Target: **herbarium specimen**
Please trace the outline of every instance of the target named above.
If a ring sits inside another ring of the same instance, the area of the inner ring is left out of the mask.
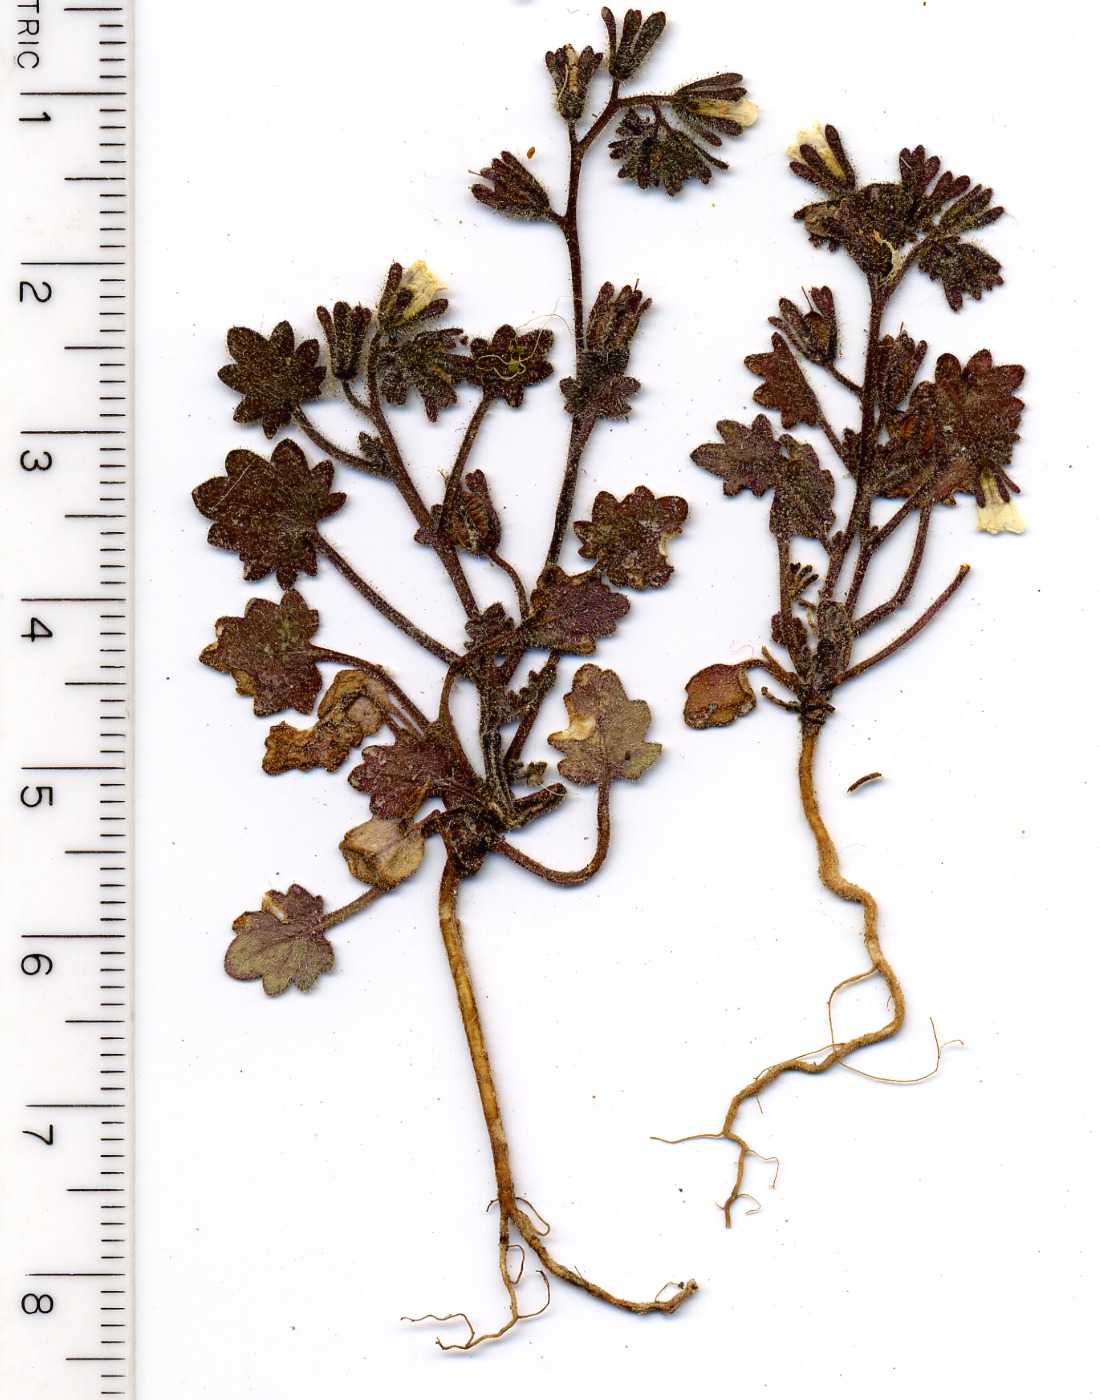
[[[835,127],[803,132],[790,152],[793,172],[817,188],[821,197],[796,212],[814,246],[847,253],[866,280],[869,310],[861,376],[853,379],[842,367],[837,302],[829,286],[811,287],[805,308],[780,298],[769,351],[748,356],[744,364],[763,381],[752,397],[780,419],[780,435],[763,412],[750,423],[719,421],[720,442],[701,445],[692,455],[696,464],[722,479],[725,496],[772,494],[768,527],[775,540],[778,594],[770,626],[771,643],[786,659],[765,647],[747,661],[707,666],[690,680],[684,719],[696,729],[727,725],[749,714],[757,704],[749,673],[760,669],[781,693],[761,687],[762,695],[798,716],[801,738],[797,775],[802,807],[816,845],[821,883],[835,895],[862,906],[867,967],[838,984],[828,996],[829,1042],[822,1050],[776,1062],[733,1095],[719,1133],[738,1149],[733,1187],[723,1206],[727,1227],[742,1187],[749,1146],[740,1124],[742,1107],[786,1073],[820,1074],[898,1033],[906,1014],[902,987],[881,946],[874,897],[842,875],[837,850],[821,814],[815,787],[815,755],[839,688],[870,671],[916,639],[956,594],[970,569],[967,563],[910,624],[890,635],[892,618],[914,593],[932,526],[960,495],[975,498],[980,531],[1020,533],[1024,526],[1013,500],[1018,488],[1008,473],[1023,406],[1016,394],[1025,373],[1020,365],[996,363],[988,348],[973,353],[964,364],[953,353],[940,354],[929,377],[920,378],[928,347],[902,326],[885,326],[892,300],[906,277],[922,273],[938,284],[953,312],[1002,283],[1000,263],[968,236],[1000,219],[990,189],[947,171],[921,146],[900,151],[898,180],[861,184]],[[877,976],[887,988],[893,1012],[883,1025],[839,1041],[833,1028],[832,1002],[841,989]],[[908,559],[891,593],[872,604],[864,594],[876,555],[891,541],[907,541]],[[837,482],[810,443],[789,434],[800,425],[820,431],[849,483],[847,517],[838,522]],[[835,427],[812,380],[813,373],[832,379],[853,402],[854,426]],[[884,631],[890,639],[867,649],[862,639]]]
[[[568,182],[558,203],[524,160],[507,150],[489,162],[471,193],[484,206],[516,220],[549,222],[563,235],[570,277],[575,363],[560,385],[568,421],[564,468],[546,556],[530,581],[504,553],[506,533],[486,469],[471,465],[488,414],[523,408],[527,394],[552,376],[552,331],[505,326],[472,338],[448,321],[440,283],[423,262],[393,263],[372,306],[342,302],[316,310],[328,352],[281,321],[268,335],[240,326],[229,331],[222,382],[240,396],[233,418],[280,439],[268,454],[241,446],[228,453],[224,472],[196,488],[194,502],[211,523],[209,543],[240,555],[248,581],[275,575],[281,599],[255,598],[239,617],[222,617],[201,661],[233,678],[260,718],[292,710],[316,717],[306,729],[279,720],[268,733],[263,768],[270,775],[317,768],[334,774],[356,756],[346,778],[370,809],[339,845],[363,894],[336,909],[299,884],[266,893],[261,908],[238,917],[224,966],[235,979],[259,979],[270,996],[294,984],[305,991],[335,964],[327,933],[415,875],[433,837],[446,849],[437,911],[492,1149],[499,1225],[499,1272],[508,1300],[508,1318],[494,1331],[469,1326],[460,1350],[503,1335],[524,1317],[516,1291],[525,1248],[536,1256],[542,1271],[632,1313],[671,1313],[695,1290],[692,1281],[640,1302],[620,1298],[554,1259],[539,1214],[518,1194],[458,916],[459,891],[490,856],[505,859],[557,887],[580,885],[597,874],[609,852],[612,784],[640,778],[661,752],[648,738],[649,706],[629,697],[616,672],[586,661],[564,698],[568,723],[549,737],[563,779],[595,789],[596,846],[583,869],[550,869],[522,849],[523,829],[557,809],[567,791],[561,783],[544,784],[545,763],[525,761],[524,748],[557,681],[561,657],[590,657],[615,630],[631,606],[624,591],[664,587],[673,572],[665,551],[688,515],[685,501],[638,486],[621,500],[600,491],[587,518],[573,523],[586,569],[571,573],[559,562],[572,517],[581,459],[600,420],[626,418],[641,384],[629,372],[632,342],[651,303],[636,286],[604,282],[593,297],[585,292],[579,210],[584,161],[613,126],[610,155],[622,180],[672,195],[726,167],[714,151],[756,118],[738,74],[726,72],[666,92],[626,92],[665,28],[665,15],[628,10],[620,24],[606,8],[607,54],[566,45],[546,55],[554,102],[568,141]],[[344,555],[327,523],[344,505],[334,463],[371,493],[393,488],[411,516],[415,545],[434,553],[465,615],[465,636],[448,644],[417,619],[416,598],[392,602]],[[315,640],[321,620],[298,587],[299,575],[314,576],[323,560],[373,609],[444,667],[437,709],[426,713],[382,664]],[[465,397],[470,413],[438,502],[422,495],[398,438],[397,419],[417,401],[431,424],[458,408]],[[360,420],[350,443],[332,440],[307,407],[328,389]],[[451,707],[460,687],[472,687],[478,707],[476,745],[464,741]],[[366,743],[385,728],[390,741]]]

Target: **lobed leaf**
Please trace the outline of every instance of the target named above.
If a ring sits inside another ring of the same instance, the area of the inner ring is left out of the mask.
[[[224,964],[226,972],[238,981],[262,978],[264,992],[270,996],[281,994],[292,982],[304,992],[313,986],[321,974],[332,970],[335,960],[331,944],[318,925],[323,917],[323,900],[294,883],[286,892],[268,891],[263,898],[261,910],[243,913],[232,924],[235,936],[227,951]]]
[[[562,776],[582,786],[622,779],[636,780],[661,754],[661,745],[645,739],[652,717],[645,701],[629,700],[617,674],[588,663],[580,668],[564,701],[570,722],[567,729],[550,735],[548,742],[566,756],[556,765]]]
[[[310,608],[294,589],[285,593],[278,604],[259,598],[248,601],[243,617],[221,617],[215,625],[217,641],[204,649],[199,658],[205,665],[233,676],[239,694],[254,697],[254,713],[261,718],[292,706],[303,714],[310,713],[323,683],[310,640],[319,627],[319,614]]]

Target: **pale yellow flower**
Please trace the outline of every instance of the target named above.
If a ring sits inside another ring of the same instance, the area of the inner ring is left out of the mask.
[[[433,301],[444,288],[444,284],[427,266],[423,260],[418,260],[405,269],[398,285],[397,292],[406,291],[411,292],[411,298],[399,318],[405,322],[420,312]]]
[[[800,130],[793,143],[787,149],[787,154],[792,160],[801,161],[801,146],[809,145],[838,180],[846,180],[846,174],[827,140],[821,122],[817,120],[811,128]]]
[[[745,128],[755,124],[759,114],[758,106],[747,98],[742,98],[736,102],[714,98],[696,97],[687,100],[683,105],[693,114],[702,118],[715,118],[735,122]]]
[[[1022,534],[1027,526],[1013,499],[1006,502],[1002,500],[994,475],[990,470],[983,470],[980,480],[986,503],[978,506],[978,530],[993,534],[1005,533]]]

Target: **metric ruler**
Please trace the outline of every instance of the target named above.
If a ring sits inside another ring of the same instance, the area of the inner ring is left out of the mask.
[[[132,653],[131,482],[133,427],[131,171],[133,74],[131,0],[94,5],[48,0],[3,0],[0,148],[5,173],[0,229],[2,327],[0,342],[0,1068],[0,1394],[7,1400],[82,1400],[86,1397],[133,1396],[132,1053]]]

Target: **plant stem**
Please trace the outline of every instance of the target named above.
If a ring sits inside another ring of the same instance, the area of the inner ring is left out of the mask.
[[[558,886],[571,887],[586,883],[599,871],[608,853],[611,834],[611,824],[609,802],[610,780],[600,782],[597,803],[597,845],[591,860],[583,867],[574,871],[560,871],[546,866],[504,841],[499,843],[497,850],[516,864],[545,880]]]
[[[452,664],[459,659],[456,654],[417,627],[414,623],[385,600],[366,580],[362,578],[342,556],[315,528],[310,533],[310,539],[316,551],[329,560],[343,577],[384,617],[407,636],[447,664]]]
[[[411,720],[414,728],[422,732],[430,725],[428,719],[383,667],[354,655],[311,644],[311,650],[318,660],[331,662],[366,672],[376,678],[386,690],[408,713],[404,716],[398,715],[399,719]]]
[[[565,470],[556,508],[554,530],[546,558],[547,567],[556,563],[562,548],[572,512],[581,458],[595,424],[595,419],[589,416],[572,420]]]
[[[393,480],[425,537],[430,540],[447,573],[468,617],[476,617],[480,611],[454,546],[436,534],[429,511],[409,473],[384,411],[377,383],[377,351],[380,338],[376,335],[370,344],[367,360],[366,381],[369,395],[368,416],[378,432],[389,461]]]
[[[465,467],[478,432],[486,416],[492,401],[492,397],[484,393],[469,421],[446,484],[442,505],[436,528],[440,535],[445,535],[446,527],[458,496]]]
[[[521,1319],[513,1281],[508,1268],[511,1231],[515,1230],[548,1273],[615,1307],[638,1314],[655,1312],[672,1313],[698,1287],[692,1279],[667,1299],[637,1302],[620,1298],[559,1263],[548,1251],[541,1231],[516,1195],[507,1140],[457,913],[457,897],[462,878],[449,858],[442,877],[439,898],[440,928],[467,1041],[492,1154],[500,1221],[499,1240],[499,1267],[509,1297],[510,1320],[501,1332],[471,1337],[461,1350],[498,1336]]]
[[[913,624],[885,648],[842,673],[837,679],[836,684],[838,685],[864,672],[894,654],[916,636],[937,614],[950,599],[961,585],[970,570],[969,564],[963,564],[952,582]]]
[[[299,407],[293,411],[293,420],[306,437],[328,455],[369,475],[384,477],[383,473],[368,460],[341,447],[333,442],[314,425],[303,410]]]
[[[379,897],[389,891],[381,886],[373,886],[347,904],[332,911],[311,927],[319,932],[324,932],[352,917],[368,907]]]

